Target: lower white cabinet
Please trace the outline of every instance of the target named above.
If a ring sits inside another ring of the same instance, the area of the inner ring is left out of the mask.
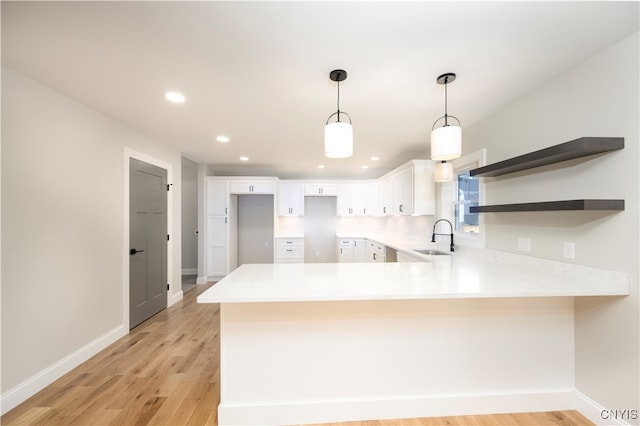
[[[367,243],[366,239],[339,238],[338,241],[338,261],[341,263],[359,263],[367,261]]]
[[[385,262],[386,258],[386,246],[372,241],[367,241],[367,262]]]
[[[277,237],[275,247],[275,263],[304,263],[304,237],[285,238]]]

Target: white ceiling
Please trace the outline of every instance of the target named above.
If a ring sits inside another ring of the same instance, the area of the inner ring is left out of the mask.
[[[156,139],[176,147],[190,160],[214,165],[217,173],[275,175],[284,178],[338,177],[343,178],[375,177],[409,159],[426,157],[432,123],[444,112],[444,91],[435,78],[445,72],[457,72],[457,80],[449,86],[449,113],[456,115],[467,127],[557,75],[639,29],[639,2],[180,2],[2,2],[2,63]],[[336,84],[329,80],[329,72],[337,67],[348,71],[348,79],[340,85],[341,108],[353,118],[355,155],[348,159],[326,159],[323,154],[323,129],[326,118],[336,110]],[[183,92],[188,100],[182,105],[168,104],[163,96],[168,89]],[[214,140],[220,133],[231,137],[231,142],[222,145]],[[246,164],[238,160],[241,154],[251,158]]]

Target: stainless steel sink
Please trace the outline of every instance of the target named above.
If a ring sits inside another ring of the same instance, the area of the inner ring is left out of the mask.
[[[440,251],[436,250],[428,249],[424,249],[426,250],[412,250],[415,251],[415,252],[427,255],[449,255],[450,253]]]

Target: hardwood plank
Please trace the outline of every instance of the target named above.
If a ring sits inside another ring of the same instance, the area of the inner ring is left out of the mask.
[[[219,306],[210,304],[198,305],[195,298],[211,285],[197,287],[187,293],[182,301],[156,315],[110,346],[0,418],[2,425],[120,425],[143,424],[166,425],[217,425],[217,407],[220,401]],[[488,416],[471,416],[381,420],[369,420],[358,422],[332,423],[339,426],[401,426],[458,425],[470,426],[505,425],[591,425],[588,421],[575,411],[543,413],[499,414]]]

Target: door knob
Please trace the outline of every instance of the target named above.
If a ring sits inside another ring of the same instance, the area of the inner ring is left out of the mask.
[[[143,250],[138,250],[134,248],[130,249],[130,255],[135,255],[136,253],[140,253],[145,251]]]

